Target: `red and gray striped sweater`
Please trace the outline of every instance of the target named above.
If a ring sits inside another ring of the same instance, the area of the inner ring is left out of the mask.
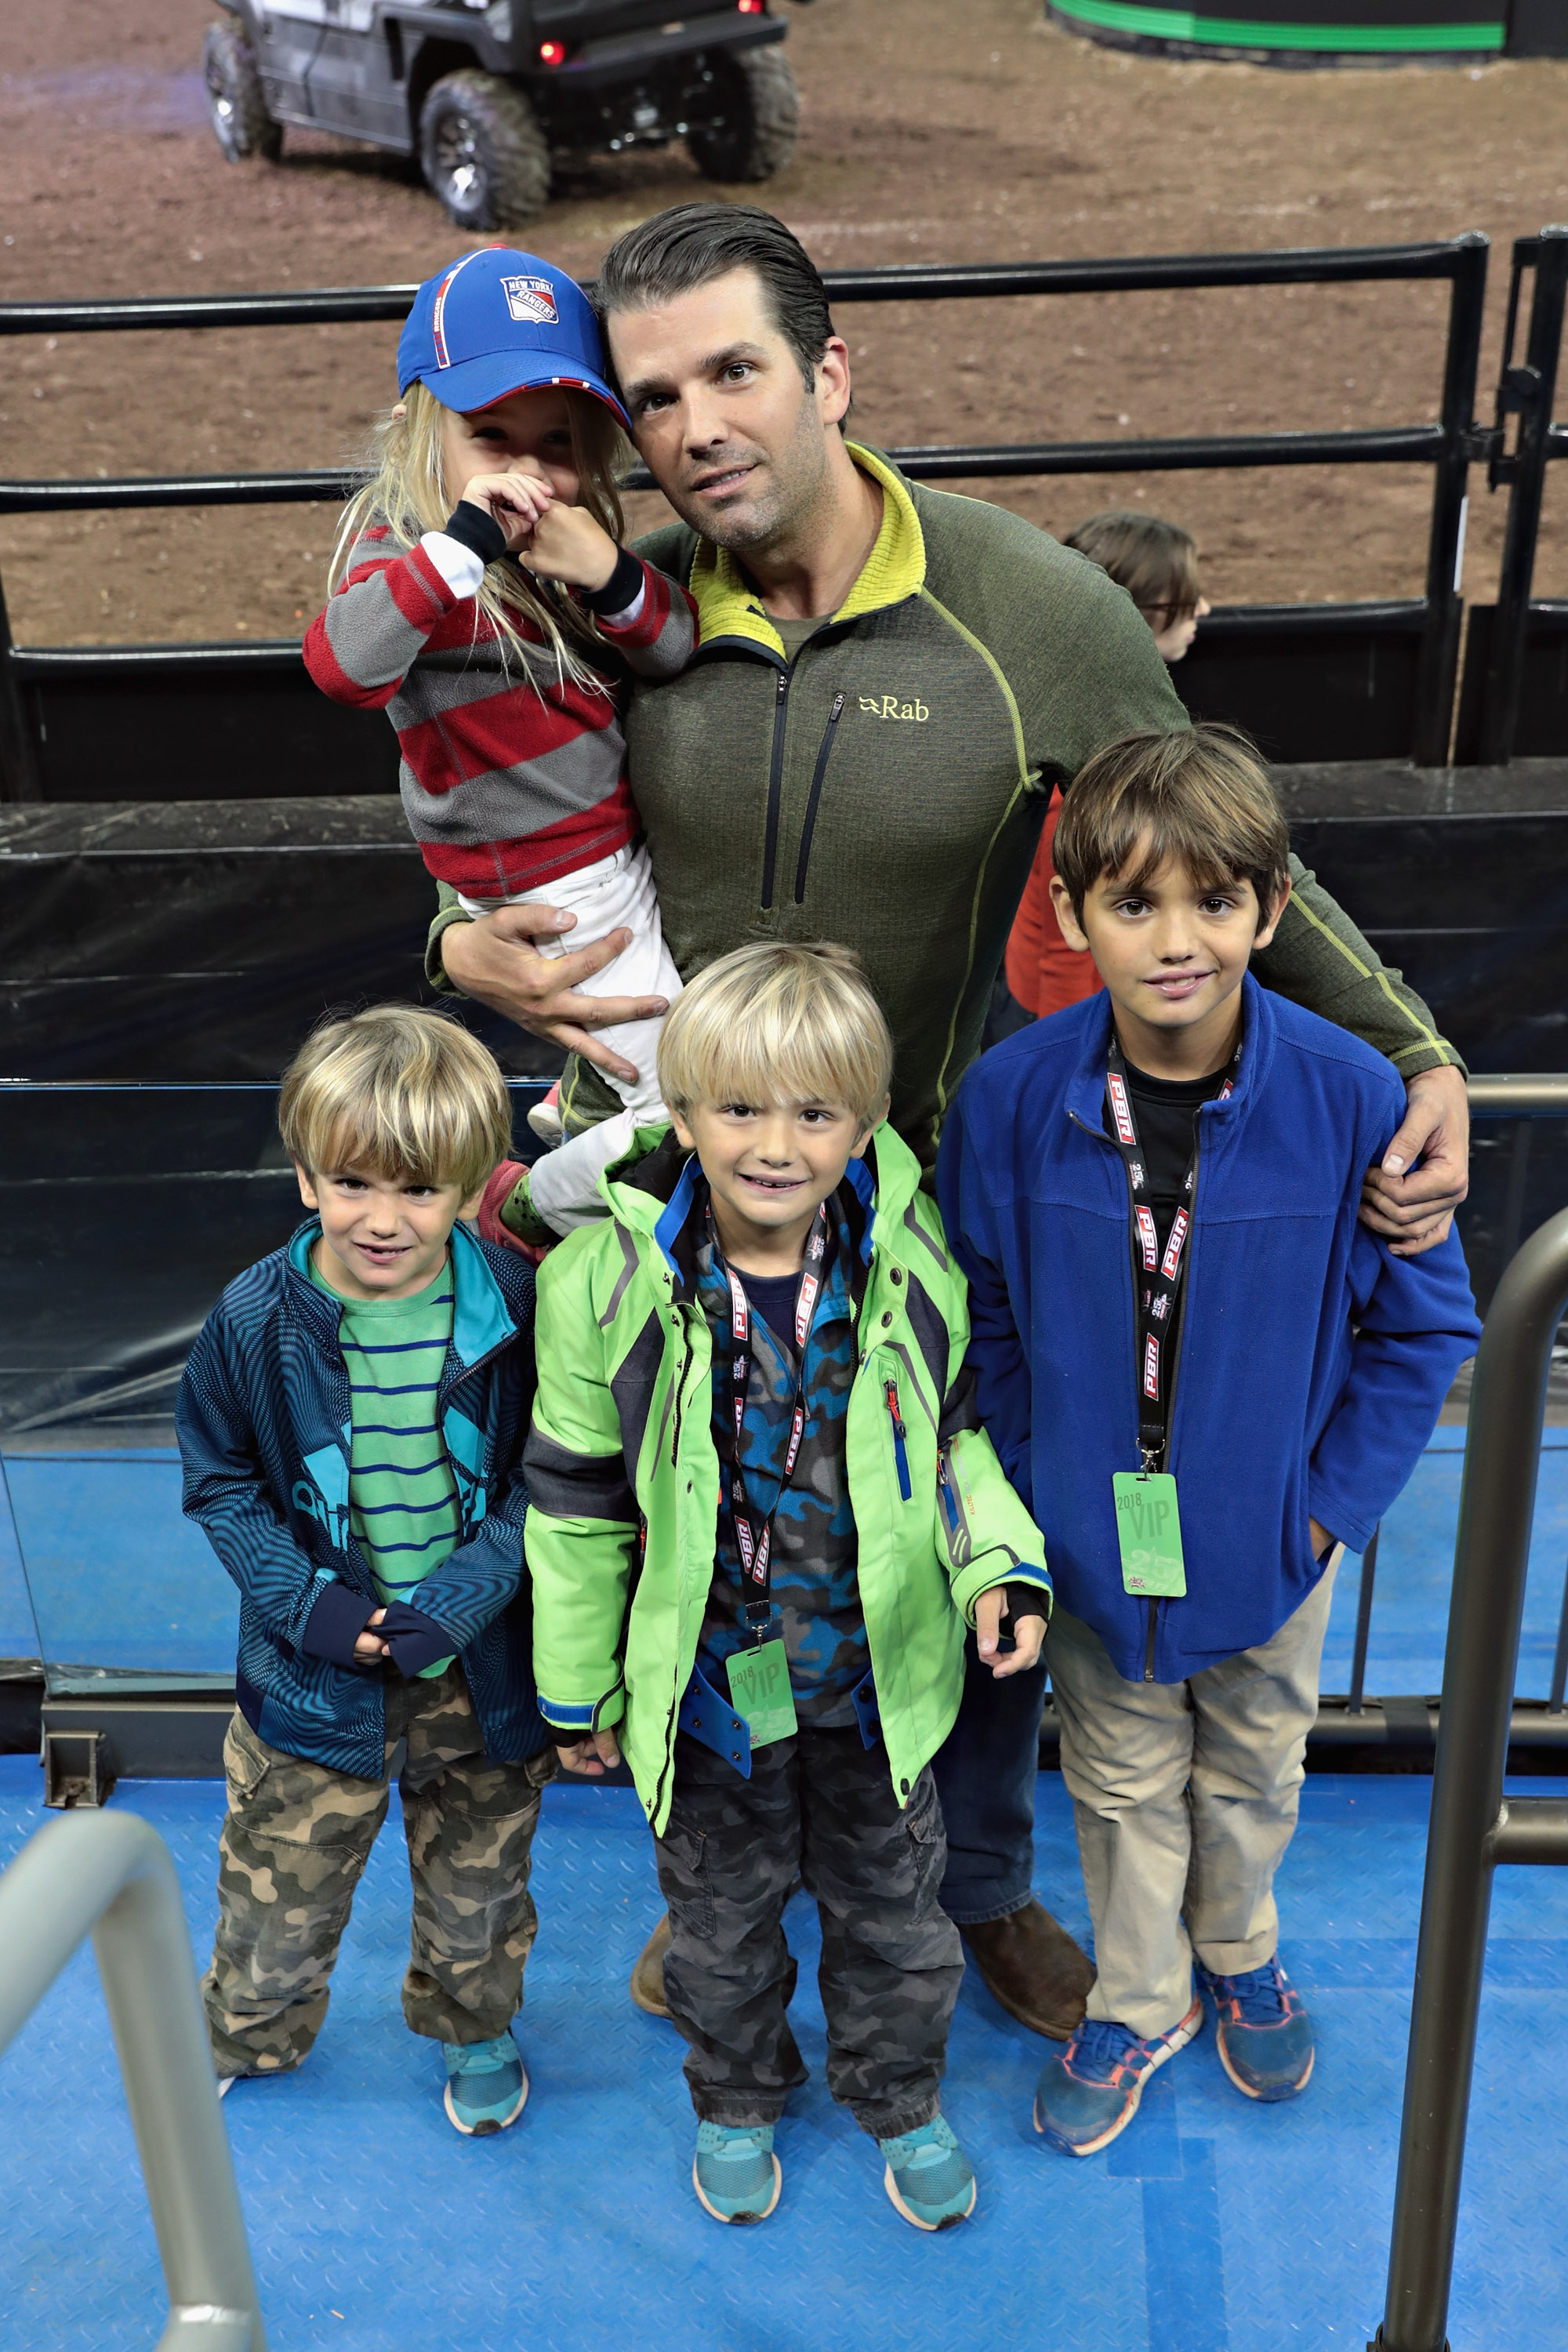
[[[385,708],[399,737],[403,805],[429,871],[468,896],[493,898],[532,889],[605,857],[632,840],[640,828],[626,774],[626,747],[615,684],[593,687],[561,678],[543,634],[519,614],[528,667],[526,675],[473,598],[450,587],[425,544],[405,548],[382,525],[373,525],[354,542],[344,580],[306,633],[302,655],[313,680],[333,699],[363,708]],[[683,588],[645,563],[637,616],[624,627],[600,622],[604,635],[637,675],[658,678],[679,674],[696,647],[696,610]]]

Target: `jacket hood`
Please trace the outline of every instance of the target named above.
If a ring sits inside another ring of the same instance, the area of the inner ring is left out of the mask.
[[[851,442],[847,445],[856,465],[880,486],[884,494],[883,520],[872,551],[842,606],[824,626],[835,626],[904,601],[919,593],[925,582],[927,564],[923,530],[906,481],[894,467],[869,447]],[[784,645],[731,551],[699,538],[687,585],[699,608],[700,649],[705,652],[720,643],[747,642],[778,661],[785,660]]]
[[[469,1368],[520,1330],[480,1246],[459,1222],[452,1230],[449,1245],[454,1291],[452,1349],[461,1364]],[[335,1295],[325,1292],[312,1276],[309,1253],[322,1229],[319,1216],[303,1221],[289,1240],[286,1253],[297,1301],[326,1341],[336,1339],[340,1318]]]

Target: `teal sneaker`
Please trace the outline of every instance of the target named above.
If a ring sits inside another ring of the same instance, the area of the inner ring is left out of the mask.
[[[768,2218],[776,2207],[782,2189],[782,2170],[773,2149],[773,2126],[733,2127],[700,2121],[693,2166],[693,2182],[700,2203],[713,2218],[728,2224],[751,2224]]]
[[[972,2169],[945,2118],[939,2114],[928,2124],[904,2136],[878,2140],[886,2161],[884,2186],[892,2203],[904,2219],[921,2231],[937,2231],[956,2225],[973,2212],[978,2187]]]
[[[490,2136],[506,2128],[520,2116],[528,2097],[529,2084],[520,2053],[510,2032],[490,2040],[472,2045],[441,2044],[448,2075],[444,2095],[445,2110],[456,2128],[466,2136]]]

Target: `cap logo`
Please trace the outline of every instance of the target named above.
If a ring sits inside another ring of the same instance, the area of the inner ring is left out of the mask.
[[[506,276],[499,281],[505,295],[511,318],[519,322],[550,324],[559,323],[552,282],[547,278],[522,276]]]

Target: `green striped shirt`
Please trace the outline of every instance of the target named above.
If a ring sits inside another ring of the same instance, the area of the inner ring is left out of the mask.
[[[425,1289],[401,1299],[342,1298],[322,1276],[311,1257],[312,1278],[341,1305],[340,1339],[351,1383],[350,1522],[383,1603],[402,1601],[416,1606],[418,1586],[450,1556],[461,1527],[456,1485],[436,1418],[437,1390],[452,1329],[454,1293],[450,1262]],[[422,1670],[426,1678],[440,1675],[452,1662],[447,1657]]]

